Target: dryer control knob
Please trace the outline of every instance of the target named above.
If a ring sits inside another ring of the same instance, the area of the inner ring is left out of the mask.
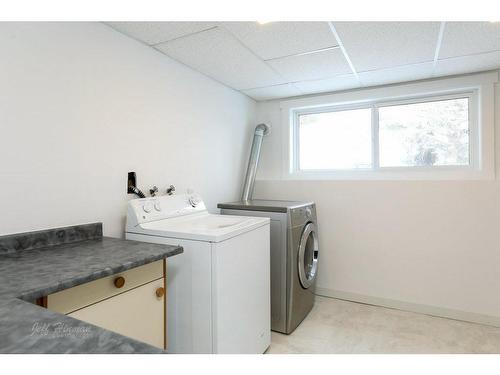
[[[161,205],[159,201],[157,201],[154,203],[154,207],[156,211],[161,211]]]
[[[143,211],[147,213],[151,212],[153,208],[152,204],[150,202],[146,202],[143,206]]]
[[[312,215],[312,211],[310,207],[307,207],[305,211],[306,211],[306,215],[309,219]]]

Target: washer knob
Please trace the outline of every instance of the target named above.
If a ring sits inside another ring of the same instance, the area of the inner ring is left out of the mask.
[[[154,203],[154,207],[156,211],[161,211],[161,205],[159,201],[157,201]]]
[[[190,195],[188,199],[190,204],[192,207],[196,207],[201,201],[201,198],[197,195]]]
[[[146,202],[143,206],[143,208],[144,212],[148,213],[152,211],[153,207],[151,203],[150,202]]]

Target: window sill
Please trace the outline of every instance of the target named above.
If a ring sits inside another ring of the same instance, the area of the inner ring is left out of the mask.
[[[437,167],[437,170],[430,170],[427,168],[418,169],[408,168],[385,168],[377,170],[358,170],[314,171],[302,171],[292,172],[284,175],[281,179],[288,180],[407,180],[411,181],[434,180],[495,180],[495,173],[467,167]]]

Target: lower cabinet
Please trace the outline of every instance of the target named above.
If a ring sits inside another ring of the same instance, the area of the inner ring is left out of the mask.
[[[110,276],[58,292],[46,297],[44,305],[49,309],[92,324],[166,350],[166,295],[165,273],[166,265],[163,260],[148,264],[132,269],[119,274]]]
[[[164,296],[158,297],[157,291],[164,288],[163,281],[164,280],[160,279],[89,306],[68,314],[69,316],[121,334],[158,347],[164,348],[164,311],[163,300]]]

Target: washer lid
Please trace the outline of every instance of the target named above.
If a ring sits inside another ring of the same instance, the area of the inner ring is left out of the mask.
[[[210,214],[206,212],[197,214],[193,214],[181,217],[170,218],[138,224],[135,228],[127,228],[126,232],[173,238],[196,240],[210,242],[220,242],[265,225],[270,223],[270,218],[253,217],[235,216]]]

